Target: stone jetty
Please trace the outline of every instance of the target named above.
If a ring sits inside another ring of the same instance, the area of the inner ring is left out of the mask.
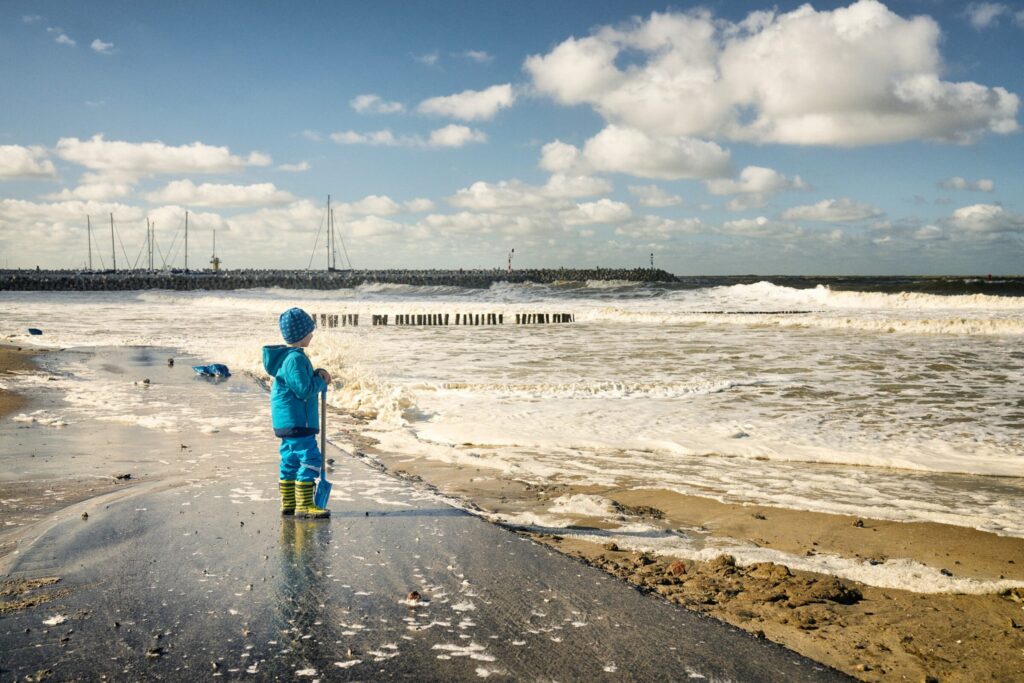
[[[617,280],[633,282],[677,282],[676,276],[662,270],[641,268],[633,269],[589,269],[558,269],[492,270],[363,270],[341,271],[281,270],[166,271],[0,270],[0,290],[17,291],[93,291],[161,289],[166,290],[225,290],[272,287],[323,290],[353,288],[366,283],[386,283],[422,286],[452,286],[474,288],[487,288],[498,282],[520,283],[525,282],[548,284],[594,280]]]

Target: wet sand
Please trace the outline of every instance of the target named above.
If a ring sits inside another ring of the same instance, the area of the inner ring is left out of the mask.
[[[776,642],[865,681],[1017,681],[1024,666],[1024,589],[1017,588],[986,595],[921,594],[892,588],[882,588],[769,563],[737,566],[727,554],[708,562],[620,550],[615,546],[572,537],[574,529],[525,529],[521,531],[550,546],[686,608],[704,613]],[[708,539],[722,538],[799,555],[825,554],[876,562],[901,558],[912,559],[953,576],[1024,581],[1024,540],[944,524],[896,522],[749,505],[738,505],[666,491],[563,486],[535,486],[497,476],[486,468],[461,467],[373,451],[373,443],[356,439],[359,445],[392,472],[422,482],[495,516],[546,512],[554,498],[573,493],[595,494],[614,500],[626,514],[671,528],[706,534]],[[600,530],[599,520],[580,518],[574,530]]]
[[[0,556],[20,544],[5,564],[19,568],[3,588],[3,601],[20,620],[33,610],[80,609],[82,622],[90,620],[86,603],[97,598],[80,587],[110,580],[118,560],[101,550],[110,539],[159,537],[165,546],[175,536],[178,523],[195,524],[195,532],[220,515],[237,514],[243,505],[260,518],[257,536],[273,524],[273,478],[274,440],[265,435],[244,438],[217,434],[163,434],[134,427],[73,423],[68,428],[19,427],[5,431],[6,444],[16,443],[32,461],[36,473],[55,474],[74,462],[79,476],[33,478],[32,469],[3,477],[0,487],[4,518],[16,525],[5,544],[0,538]],[[997,595],[926,595],[873,587],[767,563],[740,567],[726,557],[705,563],[637,553],[574,538],[565,530],[516,529],[520,533],[653,594],[643,600],[674,603],[734,625],[758,638],[774,642],[864,680],[1016,680],[1024,662],[1024,590]],[[486,468],[455,467],[376,451],[372,441],[356,437],[359,418],[331,413],[330,438],[353,444],[364,462],[383,465],[415,490],[440,491],[465,507],[495,514],[547,510],[553,498],[572,493],[598,494],[616,501],[624,515],[785,551],[796,555],[816,553],[873,559],[910,558],[964,577],[1024,580],[1023,541],[940,524],[908,524],[753,506],[731,505],[665,491],[534,485],[496,477]],[[178,462],[195,463],[198,450],[223,448],[239,439],[249,444],[241,471],[249,475],[241,494],[207,493],[205,502],[220,501],[217,511],[196,517],[181,492],[211,478],[212,485],[239,474],[233,463],[227,471],[192,464],[177,472]],[[104,351],[93,363],[130,381],[140,368],[157,384],[181,382],[180,370],[166,368],[160,351]],[[108,541],[93,540],[83,551],[104,560],[107,573],[73,576],[74,560],[84,548],[65,545],[82,524],[105,525]],[[151,510],[150,501],[167,494],[180,496],[171,521],[148,519],[137,510]],[[354,505],[346,516],[358,518],[358,511],[394,512],[377,493]],[[227,542],[242,564],[259,562],[249,551],[261,545],[234,545],[215,529],[217,545]],[[478,552],[480,545],[497,542],[472,535],[473,541],[446,550],[454,558]],[[343,459],[336,465],[356,480],[362,463]],[[105,455],[98,461],[79,449],[103,444]],[[132,481],[112,478],[134,460]],[[331,595],[328,585],[315,585],[321,602]],[[190,553],[205,554],[210,545],[196,542]],[[366,568],[347,565],[334,570],[358,574]],[[150,447],[142,454],[132,446],[144,437]],[[32,407],[49,407],[44,397],[32,396]],[[580,519],[578,528],[594,530],[595,520]],[[502,581],[521,580],[514,565]],[[360,543],[374,545],[374,532],[367,530]],[[598,600],[613,582],[594,589]],[[387,590],[399,591],[399,576]],[[145,600],[131,609],[147,611]],[[12,363],[28,362],[22,353]],[[28,638],[25,649],[39,644]],[[78,668],[79,673],[104,669]],[[107,637],[98,630],[90,638]],[[176,577],[177,567],[164,570]]]
[[[28,527],[16,550],[3,559],[5,575],[0,591],[0,671],[5,678],[194,680],[209,677],[275,680],[314,677],[332,680],[652,680],[677,676],[740,681],[840,681],[843,675],[737,629],[646,596],[611,577],[446,504],[426,486],[400,480],[332,448],[332,521],[281,519],[276,502],[276,440],[268,433],[189,433],[186,429],[147,436],[152,451],[138,451],[141,427],[113,422],[94,424],[69,413],[66,427],[0,422],[2,437],[42,460],[38,471],[56,472],[61,465],[87,472],[134,457],[133,478],[104,493],[71,504]],[[265,407],[266,396],[246,377],[221,385],[195,383],[188,368],[162,369],[158,353],[105,351],[91,363],[132,386],[133,372],[145,367],[153,392],[182,389],[204,406],[212,398],[219,414]],[[43,397],[37,402],[49,411],[59,409],[56,396]],[[30,480],[6,471],[11,486],[27,486]],[[205,461],[191,449],[223,452]],[[87,444],[104,446],[88,460]],[[69,457],[80,440],[82,461]],[[162,450],[171,444],[178,458]],[[412,589],[422,597],[407,600]]]
[[[0,380],[6,375],[29,372],[38,369],[32,360],[40,351],[21,347],[0,344]],[[0,419],[22,408],[26,403],[26,398],[8,390],[0,386]]]

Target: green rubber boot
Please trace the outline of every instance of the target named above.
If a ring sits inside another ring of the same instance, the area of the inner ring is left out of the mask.
[[[295,487],[297,502],[295,509],[295,515],[307,518],[326,518],[330,517],[330,510],[315,507],[314,498],[315,482],[308,482],[296,481]]]
[[[295,487],[296,482],[293,480],[279,480],[279,489],[281,497],[281,516],[288,516],[294,515],[296,506]]]

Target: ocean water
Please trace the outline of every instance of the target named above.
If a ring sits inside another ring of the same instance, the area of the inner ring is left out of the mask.
[[[330,292],[268,289],[225,292],[0,293],[0,334],[16,341],[65,347],[145,345],[176,348],[260,377],[260,347],[278,341],[278,312],[295,304],[315,313],[360,313],[361,326],[318,330],[309,355],[338,379],[330,403],[374,418],[365,429],[386,448],[414,457],[470,465],[496,476],[529,481],[668,489],[729,502],[753,503],[905,521],[936,521],[1024,537],[1024,296],[932,293],[914,281],[865,282],[862,292],[846,281],[842,291],[804,281],[797,287],[771,283],[658,285],[600,282],[555,285],[497,285],[485,290],[377,285]],[[394,327],[398,313],[503,313],[506,321],[524,313],[573,313],[574,324],[478,327]],[[218,429],[220,417],[168,406],[164,417],[140,416],[152,429]],[[100,412],[119,387],[86,381],[77,383],[68,410]],[[575,514],[601,516],[602,502],[579,498]],[[551,510],[551,522],[575,511],[565,500]],[[372,313],[392,316],[389,327],[368,326]],[[24,334],[29,326],[45,330],[39,339]],[[259,415],[244,427],[258,429]]]

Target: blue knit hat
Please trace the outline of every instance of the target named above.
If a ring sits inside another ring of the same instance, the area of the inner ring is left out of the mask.
[[[285,342],[289,344],[295,343],[301,340],[316,329],[316,323],[312,317],[300,308],[295,307],[287,310],[280,315],[279,322],[280,329]]]

